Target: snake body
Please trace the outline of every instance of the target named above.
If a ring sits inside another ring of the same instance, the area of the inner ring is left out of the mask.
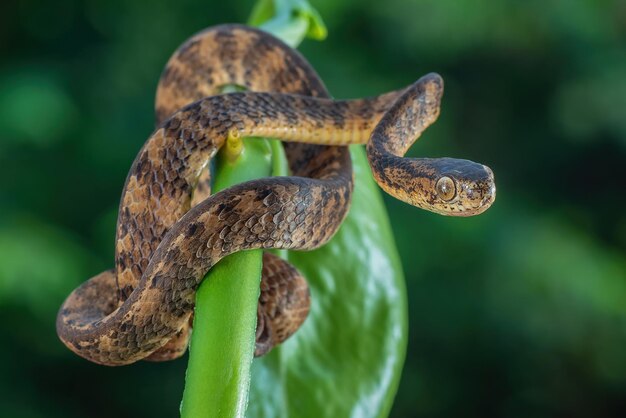
[[[117,227],[116,268],[97,275],[72,292],[61,307],[56,321],[59,338],[74,352],[94,362],[107,365],[124,365],[143,359],[165,360],[181,355],[186,348],[190,317],[193,311],[195,291],[208,270],[223,257],[238,250],[276,248],[306,250],[317,248],[329,241],[347,214],[353,186],[352,169],[346,144],[367,144],[368,157],[376,180],[385,191],[413,205],[442,214],[468,216],[486,211],[496,197],[492,171],[481,164],[455,159],[411,159],[402,157],[424,129],[436,120],[444,85],[439,75],[428,74],[406,88],[369,99],[331,100],[319,77],[302,56],[269,34],[239,25],[222,25],[204,31],[184,43],[169,60],[159,83],[156,104],[158,126],[138,154],[130,170],[122,194]],[[303,278],[291,266],[272,256],[265,256],[257,335],[257,355],[264,353],[296,331],[308,313],[308,292]],[[266,136],[283,140],[292,176],[267,178],[246,182],[209,197],[207,164],[229,137]],[[218,94],[223,85],[245,86],[246,92]]]

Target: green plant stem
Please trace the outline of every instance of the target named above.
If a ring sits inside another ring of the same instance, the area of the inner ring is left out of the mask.
[[[317,40],[322,40],[326,38],[327,34],[327,30],[318,12],[305,0],[259,0],[255,5],[249,19],[248,24],[259,27],[266,31],[271,33],[279,38],[292,47],[297,47],[305,37]]]
[[[253,250],[231,254],[215,265],[205,277],[196,294],[196,306],[185,387],[180,415],[184,418],[207,417],[244,417],[250,384],[250,371],[255,345],[255,333],[262,264],[262,250]],[[245,138],[242,154],[234,161],[221,150],[216,159],[216,177],[214,185],[215,192],[245,181],[270,175],[286,175],[288,170],[284,150],[280,141],[260,138]],[[286,251],[278,253],[286,257]]]
[[[181,409],[181,417],[242,417],[245,412],[250,381],[250,370],[254,349],[259,286],[262,264],[262,250],[252,250],[227,256],[211,269],[198,289],[196,296],[196,306],[184,394]],[[233,162],[222,152],[218,153],[216,168],[218,174],[214,186],[216,192],[243,181],[271,175],[271,148],[266,140],[249,138],[244,140],[244,152]]]

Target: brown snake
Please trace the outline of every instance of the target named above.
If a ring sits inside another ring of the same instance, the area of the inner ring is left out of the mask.
[[[122,194],[117,225],[116,268],[93,277],[71,293],[62,306],[57,317],[57,331],[61,340],[74,352],[87,359],[104,365],[124,365],[141,359],[166,360],[180,356],[186,349],[196,289],[208,270],[224,256],[237,251],[256,248],[313,249],[325,244],[334,235],[348,211],[353,184],[348,144],[365,144],[375,180],[386,192],[413,205],[445,215],[468,216],[484,212],[496,198],[493,172],[482,164],[456,159],[403,158],[404,154],[425,129],[437,119],[444,83],[438,75],[430,73],[404,89],[372,98],[356,100],[332,100],[315,72],[300,54],[267,33],[239,25],[224,25],[207,29],[184,43],[169,60],[160,80],[156,100],[158,126],[138,154],[130,170]],[[274,256],[265,255],[259,307],[256,355],[261,355],[291,335],[305,319],[309,305],[307,282],[290,265]],[[207,164],[230,135],[273,137],[283,140],[292,176],[266,178],[243,183],[209,197]],[[244,86],[249,92],[217,94],[224,85]]]

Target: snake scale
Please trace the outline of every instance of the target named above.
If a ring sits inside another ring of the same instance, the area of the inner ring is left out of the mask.
[[[443,88],[442,77],[430,73],[404,89],[371,98],[354,100],[332,100],[315,72],[300,54],[267,33],[240,25],[221,25],[205,30],[186,41],[169,60],[160,79],[156,99],[157,128],[140,150],[126,179],[120,203],[116,235],[115,269],[96,275],[72,292],[62,305],[57,318],[57,333],[64,344],[83,358],[105,365],[125,365],[142,359],[167,360],[181,356],[186,349],[196,289],[208,270],[226,255],[240,250],[273,248],[307,250],[326,244],[338,229],[349,208],[353,184],[352,169],[347,144],[367,144],[367,153],[375,180],[388,193],[415,206],[445,215],[468,216],[484,212],[496,198],[493,173],[484,165],[465,160],[446,158],[404,158],[404,154],[419,136],[438,117]],[[258,313],[256,356],[263,354],[292,334],[307,317],[310,296],[304,279],[286,261],[265,254]],[[209,162],[229,137],[258,137],[280,138],[284,145],[292,176],[265,178],[243,183],[210,196]],[[225,85],[244,86],[245,92],[218,94]]]

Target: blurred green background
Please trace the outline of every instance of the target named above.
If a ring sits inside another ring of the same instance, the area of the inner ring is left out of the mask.
[[[401,87],[434,70],[445,78],[446,90],[440,119],[413,148],[411,155],[463,157],[488,164],[496,174],[498,193],[496,204],[482,216],[465,219],[444,218],[386,199],[406,275],[409,296],[410,330],[407,360],[392,417],[618,417],[626,408],[626,4],[617,0],[557,1],[471,0],[313,0],[329,28],[329,38],[322,43],[307,41],[301,48],[337,98],[371,95]],[[60,303],[77,284],[112,265],[114,226],[121,187],[134,156],[153,128],[153,98],[158,77],[167,58],[184,39],[204,27],[223,22],[245,22],[254,0],[219,1],[19,0],[0,4],[0,301],[0,415],[8,417],[177,416],[187,361],[108,368],[93,365],[71,354],[57,339],[53,322]]]

